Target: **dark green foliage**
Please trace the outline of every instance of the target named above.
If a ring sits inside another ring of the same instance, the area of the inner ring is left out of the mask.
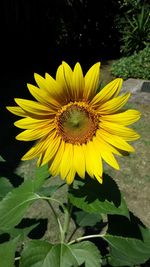
[[[124,57],[120,59],[113,63],[111,71],[114,76],[116,77],[120,77],[124,79],[133,78],[146,79],[150,79],[150,46],[147,46],[147,47],[138,53],[134,53],[134,55],[128,57]]]
[[[149,43],[150,39],[150,4],[146,1],[134,0],[130,1],[126,0],[121,0],[123,1],[119,1],[120,5],[120,11],[121,13],[117,16],[116,21],[116,27],[117,27],[120,34],[121,47],[120,50],[122,54],[128,56],[145,48],[148,43]]]

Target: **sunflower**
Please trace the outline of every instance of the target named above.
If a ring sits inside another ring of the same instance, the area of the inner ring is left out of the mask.
[[[119,111],[126,103],[130,97],[130,93],[126,93],[122,95],[118,96],[122,85],[122,79],[118,78],[112,81],[98,92],[100,71],[100,63],[93,64],[84,77],[80,64],[76,63],[73,71],[65,61],[58,67],[55,80],[47,72],[44,78],[37,74],[34,75],[37,86],[27,84],[28,89],[36,101],[14,98],[18,106],[10,107],[6,107],[9,111],[23,118],[15,122],[15,126],[25,130],[16,136],[16,140],[29,141],[37,140],[28,152],[22,158],[22,160],[29,160],[34,158],[38,158],[37,165],[40,166],[48,163],[50,173],[54,176],[58,175],[69,184],[73,183],[76,173],[82,178],[85,178],[86,174],[102,183],[103,166],[102,161],[103,160],[114,168],[118,170],[119,166],[113,154],[119,155],[123,155],[124,151],[133,153],[134,149],[128,142],[138,139],[139,135],[132,129],[125,126],[132,124],[140,118],[140,113],[136,110],[131,109],[124,111]]]

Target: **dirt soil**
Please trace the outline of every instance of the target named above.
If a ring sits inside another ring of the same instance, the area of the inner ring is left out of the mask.
[[[129,208],[132,212],[136,215],[150,228],[150,92],[145,93],[138,90],[133,90],[133,88],[135,81],[129,79],[128,85],[127,89],[131,88],[130,91],[133,92],[130,98],[129,103],[125,106],[128,108],[134,108],[140,111],[142,115],[140,120],[132,126],[141,136],[141,138],[132,144],[136,151],[125,158],[118,158],[120,165],[120,170],[116,172],[107,166],[105,167],[108,171],[116,181],[121,191],[123,192]],[[112,80],[112,76],[110,72],[111,66],[114,61],[109,61],[102,65],[102,79],[108,81]],[[126,89],[124,86],[124,92]]]

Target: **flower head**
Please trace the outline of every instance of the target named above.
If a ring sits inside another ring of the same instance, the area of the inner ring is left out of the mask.
[[[68,184],[72,183],[76,173],[82,178],[85,178],[86,171],[90,177],[95,178],[102,184],[103,165],[102,159],[117,170],[119,166],[113,154],[122,155],[124,151],[133,152],[133,147],[127,142],[138,139],[139,135],[133,130],[125,126],[132,124],[140,118],[140,112],[131,109],[124,111],[119,111],[126,103],[131,93],[126,93],[118,97],[122,84],[122,79],[118,78],[114,80],[104,87],[101,91],[97,93],[97,89],[99,85],[99,81],[100,63],[94,64],[88,71],[84,77],[81,66],[78,62],[72,70],[67,63],[64,62],[58,67],[55,80],[47,72],[44,78],[37,74],[34,75],[37,86],[27,84],[29,90],[36,101],[15,98],[15,101],[18,106],[12,107],[7,107],[9,111],[23,118],[15,122],[15,126],[25,130],[15,137],[17,140],[30,141],[37,140],[34,146],[23,156],[22,160],[27,160],[38,157],[37,166],[48,164],[50,173],[54,176],[59,175],[62,179],[66,179]]]

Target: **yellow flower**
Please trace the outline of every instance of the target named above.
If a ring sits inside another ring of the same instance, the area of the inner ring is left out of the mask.
[[[119,170],[119,166],[113,154],[122,155],[124,151],[133,152],[133,147],[126,141],[132,141],[138,139],[139,135],[133,130],[126,127],[139,119],[141,114],[138,111],[130,109],[125,111],[118,112],[125,104],[130,96],[130,93],[126,93],[118,97],[122,84],[122,79],[118,78],[114,80],[104,87],[101,91],[97,93],[97,89],[99,85],[100,62],[95,64],[88,70],[84,78],[81,66],[78,62],[72,70],[67,63],[63,62],[58,68],[55,80],[47,72],[44,78],[37,74],[34,75],[37,86],[27,84],[29,90],[36,101],[15,98],[15,102],[19,105],[14,107],[6,107],[9,111],[23,118],[15,122],[15,126],[25,130],[15,137],[16,139],[26,141],[37,140],[34,146],[23,156],[22,160],[28,160],[38,157],[38,166],[48,163],[50,173],[54,176],[58,175],[69,184],[73,182],[76,172],[81,178],[85,178],[87,172],[90,177],[95,178],[101,183],[103,171],[102,159],[114,168]]]

